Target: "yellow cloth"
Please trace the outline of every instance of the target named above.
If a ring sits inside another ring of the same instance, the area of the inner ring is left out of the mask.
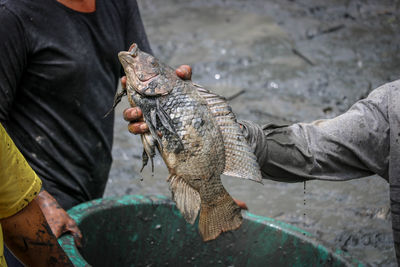
[[[38,194],[41,188],[41,181],[26,161],[0,123],[0,219],[13,215],[28,205]],[[4,259],[3,252],[3,236],[0,224],[0,266],[7,266]]]

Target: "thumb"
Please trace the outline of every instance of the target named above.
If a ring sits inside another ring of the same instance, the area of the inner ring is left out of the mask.
[[[126,76],[122,76],[124,77],[121,77],[120,82],[121,80],[121,87],[124,89],[126,89],[126,84],[127,80]]]
[[[188,65],[181,65],[176,69],[176,73],[178,76],[179,77],[184,80],[190,80],[192,75],[192,70],[190,66]]]
[[[80,248],[82,247],[82,237],[83,237],[81,232],[75,222],[68,224],[66,228],[67,231],[70,232],[74,239],[76,246]]]
[[[234,201],[241,209],[248,210],[248,208],[245,202],[239,200],[234,198],[233,201],[234,199]]]

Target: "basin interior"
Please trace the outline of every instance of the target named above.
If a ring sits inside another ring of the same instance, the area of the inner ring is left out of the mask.
[[[241,227],[237,230],[224,233],[215,240],[207,242],[202,241],[197,228],[197,222],[193,225],[186,222],[173,204],[169,203],[156,204],[152,203],[143,203],[139,205],[129,205],[104,208],[97,210],[87,210],[91,215],[83,217],[79,224],[84,237],[84,246],[78,251],[90,265],[97,266],[344,266],[348,265],[342,259],[322,246],[310,241],[300,233],[278,227],[273,224],[246,216]]]

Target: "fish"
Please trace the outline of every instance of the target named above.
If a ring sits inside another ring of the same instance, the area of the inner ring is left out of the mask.
[[[221,181],[221,174],[249,179],[261,183],[261,173],[256,157],[253,153],[244,136],[233,112],[225,98],[218,95],[191,81],[184,81],[177,76],[174,69],[153,56],[140,50],[137,45],[133,44],[128,51],[119,52],[118,56],[127,77],[126,88],[116,95],[113,107],[127,94],[130,105],[140,107],[150,132],[141,135],[143,147],[142,170],[150,158],[154,170],[153,158],[158,150],[167,166],[169,174],[167,181],[177,207],[187,222],[193,224],[198,220],[198,228],[203,241],[209,241],[217,238],[221,233],[237,229],[241,226],[243,219],[240,208],[226,190]]]

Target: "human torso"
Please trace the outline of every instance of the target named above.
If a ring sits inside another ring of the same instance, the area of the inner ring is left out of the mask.
[[[96,0],[96,12],[88,13],[77,12],[54,0],[23,1],[6,1],[5,6],[13,12],[23,24],[26,37],[26,44],[28,59],[9,118],[4,124],[18,146],[35,170],[44,181],[45,188],[51,192],[53,188],[61,188],[81,201],[102,196],[111,163],[111,151],[113,132],[113,115],[103,118],[111,106],[121,70],[117,56],[118,52],[125,49],[130,44],[126,39],[123,1]]]

